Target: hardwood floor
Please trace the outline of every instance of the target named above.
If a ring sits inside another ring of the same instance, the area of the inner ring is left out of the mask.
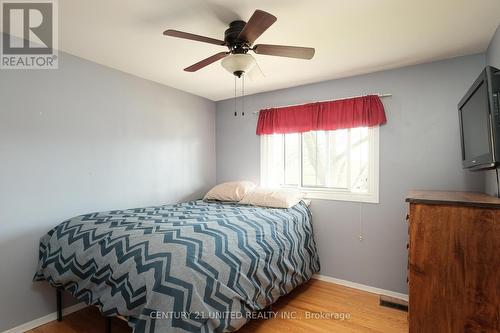
[[[273,306],[272,311],[278,313],[277,317],[265,320],[257,319],[251,321],[237,332],[242,333],[276,333],[281,332],[308,333],[331,332],[370,332],[393,333],[408,332],[407,313],[401,311],[379,306],[379,299],[377,295],[321,281],[317,280],[312,280],[288,295],[283,297]],[[60,322],[52,322],[27,332],[29,333],[99,333],[104,332],[104,319],[95,308],[90,307],[67,316]],[[113,322],[112,333],[118,333],[132,332],[126,323],[116,318]],[[336,315],[334,313],[348,315],[343,320],[327,318]],[[324,318],[313,318],[305,319],[307,315],[321,316]],[[282,318],[284,314],[295,315],[295,318]]]

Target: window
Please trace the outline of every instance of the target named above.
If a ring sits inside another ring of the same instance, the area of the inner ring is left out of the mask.
[[[265,135],[261,136],[261,181],[264,186],[274,186],[298,188],[306,192],[309,198],[369,202],[378,203],[378,140],[378,126],[369,128],[365,127],[330,131],[313,131],[301,133]]]

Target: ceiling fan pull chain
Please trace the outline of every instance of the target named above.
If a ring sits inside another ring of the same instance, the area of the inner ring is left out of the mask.
[[[245,78],[246,74],[242,75],[242,116],[246,115],[245,114],[245,110],[244,106],[245,106],[244,102],[245,94]]]
[[[236,118],[237,114],[237,92],[236,79],[237,79],[235,75],[234,77],[234,115]]]

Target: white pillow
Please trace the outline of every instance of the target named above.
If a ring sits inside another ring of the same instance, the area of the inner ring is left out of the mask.
[[[233,202],[237,202],[241,200],[248,192],[254,189],[256,185],[252,182],[248,181],[235,181],[233,182],[228,182],[219,184],[214,187],[205,195],[204,200],[212,200]]]
[[[289,189],[269,189],[257,188],[252,191],[246,194],[244,198],[238,203],[243,204],[276,208],[289,208],[297,204],[304,198],[305,194],[297,190]]]

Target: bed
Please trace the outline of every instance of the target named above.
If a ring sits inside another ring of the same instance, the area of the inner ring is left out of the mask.
[[[86,214],[65,221],[40,238],[39,261],[34,281],[46,280],[54,287],[71,293],[75,298],[88,304],[98,306],[104,316],[124,316],[135,333],[150,332],[216,332],[235,331],[245,324],[256,312],[264,309],[289,292],[312,277],[320,268],[311,220],[311,214],[304,201],[288,209],[276,209],[198,200],[178,204]]]

